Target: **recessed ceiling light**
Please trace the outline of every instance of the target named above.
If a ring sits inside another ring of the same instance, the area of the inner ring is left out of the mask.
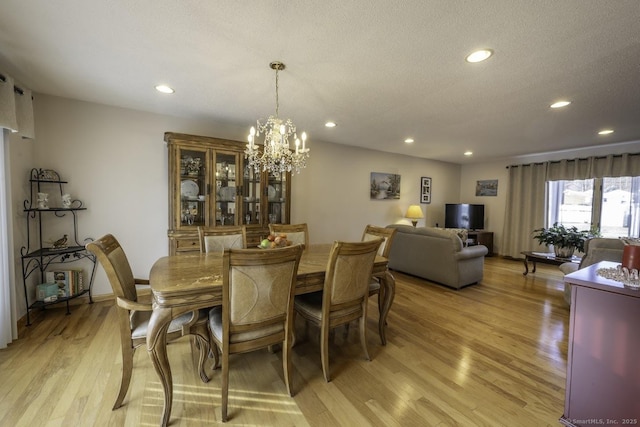
[[[403,141],[406,143],[413,143],[414,141],[414,139],[412,138],[408,138]]]
[[[158,85],[154,88],[158,91],[164,93],[171,94],[175,92],[171,87],[164,85]]]
[[[599,135],[606,135],[614,133],[614,130],[610,129],[605,129],[598,132]]]
[[[464,152],[464,155],[467,156],[472,156],[473,154],[473,152],[471,151],[468,151]]]
[[[475,63],[483,61],[489,58],[493,53],[493,51],[489,49],[482,49],[474,52],[473,52],[466,57],[466,61],[471,63]]]
[[[572,103],[569,101],[559,101],[550,105],[550,108],[562,108]]]
[[[329,121],[325,123],[325,127],[332,128],[336,127],[336,123],[331,121]]]

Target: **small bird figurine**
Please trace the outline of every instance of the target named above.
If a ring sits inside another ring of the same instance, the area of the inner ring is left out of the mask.
[[[66,244],[68,239],[68,235],[64,233],[63,237],[53,242],[53,248],[58,249],[66,247]]]

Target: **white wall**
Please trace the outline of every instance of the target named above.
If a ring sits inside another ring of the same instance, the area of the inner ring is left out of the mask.
[[[234,127],[206,120],[195,121],[43,95],[34,95],[36,139],[32,141],[18,141],[12,152],[12,179],[16,188],[14,192],[16,249],[19,263],[19,248],[25,244],[25,220],[22,203],[29,197],[28,179],[31,168],[55,169],[67,183],[63,190],[83,202],[88,211],[79,212],[79,240],[89,237],[96,238],[108,233],[114,233],[124,247],[136,276],[146,278],[155,260],[168,253],[168,187],[167,149],[163,139],[164,132],[168,131],[243,140],[247,127]],[[320,142],[310,141],[311,155],[308,168],[292,178],[292,222],[308,222],[312,243],[329,242],[336,240],[360,240],[365,224],[385,225],[400,221],[409,204],[419,203],[420,176],[430,176],[433,180],[432,204],[426,206],[426,217],[419,225],[443,223],[444,203],[458,201],[460,184],[460,169],[457,165]],[[369,172],[387,172],[401,174],[401,200],[369,200]],[[45,217],[44,239],[53,241],[69,230],[68,218]],[[93,290],[94,295],[110,294],[111,290],[103,270],[98,267]],[[21,268],[18,264],[16,271],[16,289],[23,296]],[[19,316],[25,314],[24,297],[19,297]],[[37,277],[32,277],[31,287],[35,286]]]
[[[494,253],[501,253],[502,226],[504,222],[504,217],[508,172],[503,162],[466,165],[462,167],[460,182],[461,180],[460,203],[485,204],[485,230],[494,232]],[[476,183],[480,180],[494,180],[498,180],[498,187],[497,196],[476,196]]]
[[[312,243],[329,243],[336,239],[360,240],[365,224],[384,225],[399,222],[411,223],[403,217],[409,205],[420,203],[420,178],[425,175],[432,178],[432,204],[420,204],[426,217],[418,222],[418,226],[444,224],[444,203],[458,202],[460,182],[459,165],[379,152],[329,143],[317,143],[312,147],[311,160],[306,170],[293,177],[292,222],[308,222]],[[399,200],[370,200],[370,176],[371,172],[401,174],[401,195]]]

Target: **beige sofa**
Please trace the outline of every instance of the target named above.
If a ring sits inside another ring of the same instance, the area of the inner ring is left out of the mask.
[[[397,229],[389,255],[389,269],[413,275],[457,289],[481,281],[483,277],[484,256],[488,253],[488,249],[482,245],[465,247],[457,233],[443,229],[424,227],[417,228],[408,225],[394,224],[386,227]]]

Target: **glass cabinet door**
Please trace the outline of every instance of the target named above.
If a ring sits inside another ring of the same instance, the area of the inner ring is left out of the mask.
[[[215,226],[239,225],[243,222],[239,217],[242,213],[242,207],[241,203],[237,203],[236,198],[240,197],[237,184],[242,182],[241,178],[238,174],[239,168],[239,157],[237,153],[228,153],[217,151],[214,153],[215,173],[215,188],[212,197],[215,197]]]
[[[247,165],[245,164],[243,174],[243,189],[242,193],[243,199],[243,212],[244,216],[242,224],[249,225],[263,224],[260,214],[260,204],[261,194],[260,190],[261,186],[261,174],[255,172],[255,170]]]
[[[206,197],[208,185],[207,175],[208,165],[208,161],[207,150],[180,148],[178,153],[180,181],[179,196],[180,200],[179,205],[179,222],[181,226],[190,227],[204,226],[208,223],[206,204]]]
[[[269,223],[285,224],[289,223],[288,213],[286,208],[289,195],[287,191],[287,172],[281,172],[279,173],[269,173],[268,176],[267,197],[268,205],[268,214],[267,219]]]

